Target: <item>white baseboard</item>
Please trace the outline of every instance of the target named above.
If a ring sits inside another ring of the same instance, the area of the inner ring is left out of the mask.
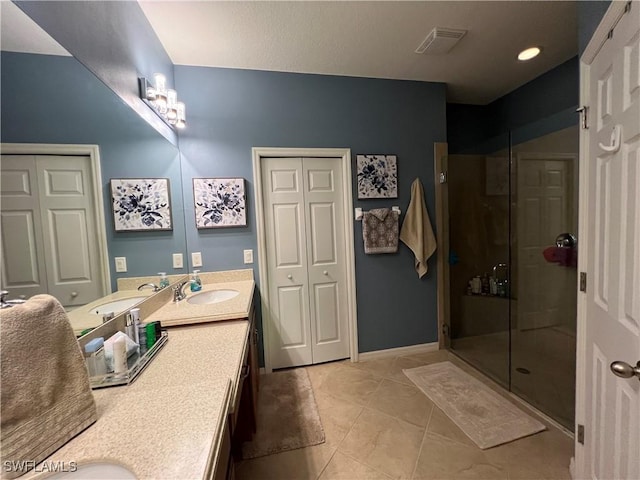
[[[387,349],[375,351],[359,353],[359,361],[365,361],[385,358],[397,356],[402,356],[421,353],[431,352],[439,350],[438,342],[431,343],[427,343]]]

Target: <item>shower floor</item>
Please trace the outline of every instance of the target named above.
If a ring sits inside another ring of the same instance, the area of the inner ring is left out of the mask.
[[[568,328],[558,327],[548,327],[521,331],[512,329],[511,368],[511,391],[519,396],[569,429],[573,431],[575,404],[575,367],[576,341],[575,336]],[[507,388],[509,383],[509,331],[452,339],[451,346],[453,351],[480,370],[484,372]]]

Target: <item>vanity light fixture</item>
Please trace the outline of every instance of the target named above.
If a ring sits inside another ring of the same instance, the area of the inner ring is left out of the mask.
[[[541,48],[539,47],[531,47],[521,51],[518,55],[518,60],[523,61],[527,61],[532,59],[539,55],[541,52]]]
[[[177,93],[175,90],[166,88],[166,79],[164,75],[156,73],[154,76],[154,84],[152,84],[144,77],[139,78],[139,84],[140,96],[145,102],[149,104],[158,115],[169,124],[177,128],[182,129],[186,127],[185,103],[177,101]]]

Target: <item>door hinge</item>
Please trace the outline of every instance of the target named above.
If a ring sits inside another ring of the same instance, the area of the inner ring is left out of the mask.
[[[439,183],[442,184],[446,184],[447,182],[447,172],[445,171],[439,173]]]
[[[581,128],[584,129],[588,129],[589,127],[588,120],[588,116],[589,106],[584,105],[576,110],[577,113],[580,113],[581,117]]]
[[[586,292],[587,284],[587,273],[585,272],[580,272],[579,288],[581,292]]]
[[[577,440],[580,444],[584,445],[584,425],[579,424],[578,426],[577,424]]]
[[[449,334],[449,325],[443,324],[442,327],[442,332],[443,336],[447,337],[451,336]]]

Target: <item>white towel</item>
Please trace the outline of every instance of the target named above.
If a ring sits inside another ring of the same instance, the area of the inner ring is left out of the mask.
[[[58,301],[50,295],[36,295],[23,304],[0,310],[2,333],[0,337],[1,395],[1,432],[0,455],[3,463],[27,461],[39,463],[83,430],[97,420],[96,409],[83,356],[65,311]],[[2,478],[15,478],[27,472],[34,464],[25,463],[21,469],[2,470]]]
[[[408,246],[414,254],[415,258],[415,269],[421,279],[426,274],[428,269],[427,260],[433,254],[436,249],[436,241],[425,204],[423,188],[420,179],[416,178],[412,184],[411,189],[411,199],[402,227],[400,235],[400,240]]]

